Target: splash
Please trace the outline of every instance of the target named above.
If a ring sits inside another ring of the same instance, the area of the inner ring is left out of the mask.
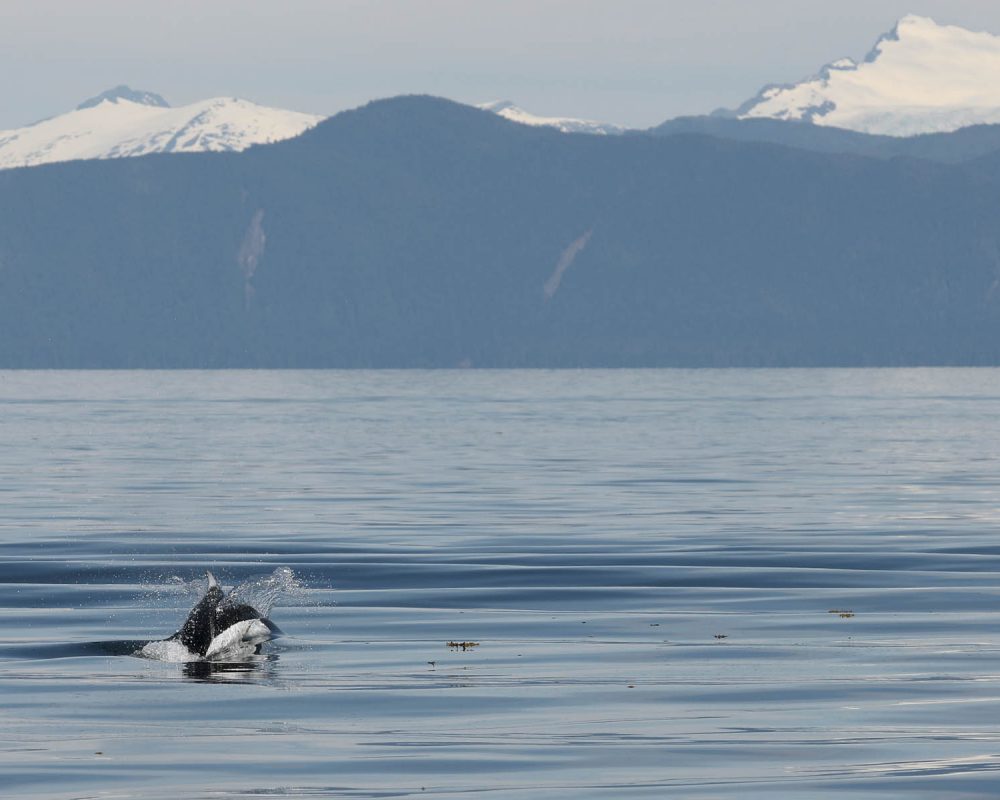
[[[269,617],[273,609],[280,599],[299,592],[304,588],[289,567],[278,567],[269,575],[245,581],[226,592],[219,608],[231,605],[250,605],[261,617]],[[179,642],[166,638],[145,643],[134,651],[134,655],[155,660],[169,662],[188,662],[205,660]],[[209,588],[208,575],[191,580],[186,580],[178,576],[171,576],[165,584],[147,592],[147,596],[158,596],[179,593],[187,596],[191,603],[198,603],[205,595]],[[251,647],[249,652],[234,660],[252,660],[257,650]],[[213,655],[209,651],[208,660]]]
[[[198,578],[187,580],[179,576],[175,575],[169,578],[167,585],[163,590],[164,591],[173,593],[177,592],[187,597],[193,601],[197,601],[204,595],[208,588],[208,581],[207,576],[202,576]]]
[[[181,642],[166,640],[148,642],[131,654],[153,660],[171,663],[185,663],[192,660],[192,655]]]
[[[270,575],[245,581],[228,589],[224,573],[215,573],[226,594],[226,602],[234,602],[250,604],[264,616],[268,616],[281,597],[297,595],[303,588],[301,582],[289,567],[278,567]],[[196,578],[188,579],[172,574],[164,583],[146,584],[143,588],[143,597],[150,606],[161,607],[165,598],[184,597],[186,603],[192,605],[200,600],[208,590],[208,579],[204,572]]]
[[[302,589],[302,585],[289,567],[278,567],[268,576],[244,582],[234,587],[227,594],[225,603],[248,604],[258,611],[262,616],[269,617],[272,609],[280,598],[296,593]]]

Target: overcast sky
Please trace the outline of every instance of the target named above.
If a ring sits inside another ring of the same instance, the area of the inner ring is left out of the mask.
[[[766,83],[796,81],[837,57],[863,57],[877,37],[908,12],[1000,35],[1000,2],[989,0],[568,0],[0,0],[0,128],[16,127],[68,110],[86,98],[121,83],[163,94],[174,106],[218,95],[239,96],[270,105],[329,115],[375,98],[405,93],[431,93],[470,103],[508,98],[534,113],[583,117],[644,127],[681,114],[695,114],[740,104]]]

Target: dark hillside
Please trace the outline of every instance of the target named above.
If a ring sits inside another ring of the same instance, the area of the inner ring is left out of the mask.
[[[946,163],[964,163],[992,153],[1000,152],[1000,125],[975,125],[954,132],[926,134],[909,137],[875,135],[799,122],[768,119],[738,119],[710,116],[673,118],[647,131],[647,135],[664,136],[697,133],[735,141],[769,143],[823,153],[859,155],[876,158],[916,158]]]
[[[300,138],[235,154],[178,155],[67,164],[0,172],[0,367],[407,366],[772,365],[1000,363],[1000,218],[996,184],[970,171],[933,163],[813,153],[769,144],[727,141],[703,135],[596,137],[518,126],[490,114],[435,98],[405,97],[376,103],[330,119]]]

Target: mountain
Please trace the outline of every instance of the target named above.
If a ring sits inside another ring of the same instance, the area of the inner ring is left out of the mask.
[[[405,97],[373,103],[324,121],[296,138],[243,152],[162,154],[141,158],[75,162],[0,172],[0,367],[101,367],[766,366],[1000,364],[1000,172],[989,158],[963,165],[828,154],[694,134],[667,136],[567,136],[549,128],[512,125],[496,115],[435,98]]]
[[[498,101],[480,104],[476,107],[491,112],[511,121],[524,125],[531,126],[551,127],[565,133],[582,133],[602,135],[616,135],[624,133],[627,129],[619,125],[572,118],[556,117],[543,117],[532,114],[520,108],[509,101]]]
[[[164,152],[241,151],[254,144],[278,141],[295,136],[320,121],[321,117],[262,106],[235,98],[217,98],[173,108],[159,95],[119,86],[82,103],[73,111],[23,128],[0,131],[0,169],[79,159],[104,159]]]
[[[815,76],[794,84],[768,86],[737,110],[736,115],[741,119],[762,118],[799,121],[875,134],[901,136],[952,131],[971,125],[1000,123],[1000,37],[984,32],[973,32],[956,26],[940,25],[928,18],[911,15],[901,19],[892,31],[882,36],[860,64],[847,57],[828,64]]]
[[[955,164],[967,162],[1000,151],[1000,125],[975,125],[952,132],[924,134],[907,137],[867,134],[840,128],[810,124],[805,122],[758,118],[737,119],[713,115],[696,117],[682,117],[669,120],[645,132],[649,135],[662,136],[701,134],[737,141],[767,143],[825,153],[850,154],[876,158],[908,157]]]
[[[166,108],[170,107],[168,102],[159,94],[141,90],[134,90],[125,85],[119,85],[84,101],[77,106],[77,111],[98,106],[107,100],[112,103],[123,100],[142,105]]]

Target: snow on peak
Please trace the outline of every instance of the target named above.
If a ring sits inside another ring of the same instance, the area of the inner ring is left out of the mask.
[[[0,131],[0,169],[82,159],[101,159],[144,155],[152,153],[209,151],[241,151],[255,144],[278,141],[296,136],[321,121],[320,116],[266,107],[238,98],[216,98],[172,108],[159,95],[117,87],[86,102],[73,111],[18,129]]]
[[[759,117],[801,121],[870,133],[903,136],[956,130],[973,124],[1000,123],[1000,36],[937,23],[928,17],[907,14],[890,32],[880,37],[861,64],[844,58],[823,67],[817,75],[795,84],[767,86],[737,111],[739,118]]]
[[[165,108],[170,108],[169,104],[161,95],[150,92],[132,89],[125,85],[119,85],[85,101],[77,106],[77,110],[81,110],[99,105],[104,101],[116,102],[123,100],[139,104]]]
[[[572,118],[536,116],[520,108],[510,101],[504,100],[478,104],[477,108],[494,113],[510,121],[525,125],[532,126],[552,127],[566,133],[585,133],[601,135],[614,135],[624,133],[626,128],[619,125]]]
[[[484,110],[499,114],[505,111],[511,110],[522,113],[527,113],[520,110],[512,101],[506,100],[502,100],[500,101],[496,101],[478,104],[477,107]]]

